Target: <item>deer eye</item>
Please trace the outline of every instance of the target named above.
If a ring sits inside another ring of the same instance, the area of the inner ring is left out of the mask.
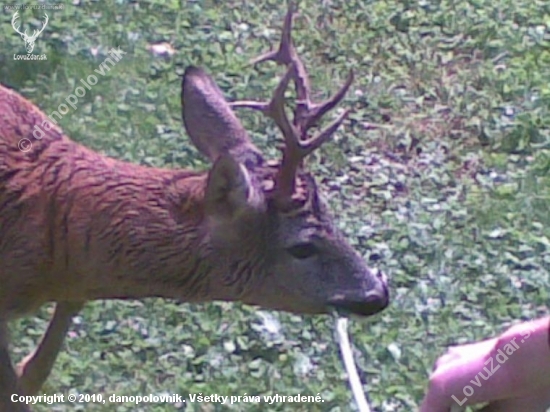
[[[315,255],[319,252],[318,248],[312,242],[303,243],[297,244],[286,249],[294,258],[299,259],[305,259],[311,257]]]

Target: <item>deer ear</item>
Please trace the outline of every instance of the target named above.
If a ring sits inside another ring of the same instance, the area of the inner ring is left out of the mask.
[[[261,154],[251,141],[247,133],[223,96],[222,92],[212,78],[207,75],[203,69],[191,66],[186,69],[182,83],[181,101],[182,105],[182,115],[184,126],[191,140],[199,151],[213,161],[223,154],[231,154],[237,161],[247,165],[251,161],[257,165],[262,159]]]
[[[218,220],[231,221],[246,213],[263,210],[264,205],[264,200],[262,191],[257,189],[253,182],[253,178],[250,174],[246,167],[239,163],[229,155],[222,155],[215,162],[210,171],[208,178],[205,195],[206,214]]]

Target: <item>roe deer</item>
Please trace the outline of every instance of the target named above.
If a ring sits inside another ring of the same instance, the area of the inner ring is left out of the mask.
[[[334,309],[362,316],[373,315],[388,306],[389,296],[384,273],[370,268],[336,228],[312,176],[303,168],[302,159],[329,139],[348,114],[347,110],[315,137],[308,137],[308,130],[341,101],[352,82],[352,75],[335,95],[320,105],[311,102],[308,77],[291,41],[292,9],[288,9],[279,50],[265,54],[254,62],[273,60],[288,67],[270,102],[226,102],[220,89],[201,68],[188,67],[183,77],[181,98],[184,127],[195,146],[214,163],[208,173],[185,170],[154,169],[108,158],[68,139],[36,106],[6,87],[0,89],[0,411],[29,411],[22,403],[11,403],[11,394],[31,394],[38,391],[50,372],[72,318],[86,301],[97,299],[136,299],[148,297],[172,298],[183,302],[238,301],[271,309],[322,315]],[[9,361],[6,321],[31,311],[50,300],[58,304],[47,331],[34,353],[26,358],[16,370]],[[273,119],[282,132],[285,144],[281,162],[267,162],[251,141],[230,106],[257,108]],[[285,113],[285,90],[292,79],[298,99],[292,122]],[[31,137],[35,124],[47,129],[47,136],[37,141]],[[32,151],[19,151],[18,140],[33,139]]]

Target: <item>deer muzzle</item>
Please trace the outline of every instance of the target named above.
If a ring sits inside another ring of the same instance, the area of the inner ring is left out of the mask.
[[[376,280],[373,286],[366,291],[357,291],[352,293],[338,294],[329,300],[329,304],[338,312],[344,315],[355,315],[363,317],[371,316],[382,311],[388,306],[390,301],[386,275],[381,271],[376,268]]]

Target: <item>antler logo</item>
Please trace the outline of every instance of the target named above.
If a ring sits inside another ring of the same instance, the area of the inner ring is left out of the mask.
[[[20,35],[25,42],[26,49],[29,54],[33,51],[37,37],[40,35],[45,28],[48,22],[49,18],[45,12],[45,19],[42,27],[39,31],[35,30],[31,36],[27,35],[26,30],[22,33],[19,29],[20,25],[16,25],[16,21],[18,18],[18,12],[15,12],[12,19],[12,26],[16,32]]]

